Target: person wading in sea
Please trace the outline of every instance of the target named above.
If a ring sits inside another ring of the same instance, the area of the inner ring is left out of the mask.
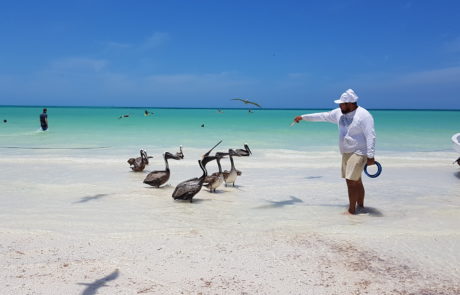
[[[365,109],[357,105],[358,97],[352,89],[349,89],[341,95],[340,99],[334,101],[340,107],[328,112],[306,114],[295,117],[294,120],[297,123],[301,121],[328,122],[338,124],[339,130],[339,145],[342,156],[342,178],[345,178],[348,190],[349,204],[348,212],[351,214],[356,214],[356,205],[359,209],[364,208],[364,200],[365,192],[361,177],[365,165],[374,165],[375,161],[374,157],[375,151],[375,141],[376,137],[374,127],[374,121],[372,115]]]
[[[42,113],[40,115],[40,122],[42,130],[45,131],[48,129],[48,122],[47,118],[48,118],[47,112],[47,108],[44,108]]]

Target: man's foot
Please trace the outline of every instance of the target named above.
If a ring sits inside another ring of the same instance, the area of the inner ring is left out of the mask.
[[[341,214],[346,215],[355,215],[355,212],[350,211],[350,209],[349,209]]]

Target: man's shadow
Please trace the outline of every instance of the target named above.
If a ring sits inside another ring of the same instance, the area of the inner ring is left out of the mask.
[[[97,280],[91,283],[76,283],[79,285],[83,285],[87,286],[85,290],[80,294],[82,295],[92,295],[96,294],[99,288],[107,286],[106,282],[113,280],[114,280],[119,276],[119,272],[117,268],[116,270],[107,276]]]

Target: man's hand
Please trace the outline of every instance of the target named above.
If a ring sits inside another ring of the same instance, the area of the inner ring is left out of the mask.
[[[373,158],[367,158],[367,164],[368,166],[375,165],[375,159]]]
[[[298,116],[294,118],[294,120],[296,123],[300,123],[298,122],[302,121],[302,116]]]

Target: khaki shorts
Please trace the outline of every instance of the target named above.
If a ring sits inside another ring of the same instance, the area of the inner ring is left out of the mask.
[[[352,153],[344,153],[342,156],[342,178],[344,178],[350,180],[356,181],[360,179],[366,163],[367,163],[367,157],[365,156]]]

